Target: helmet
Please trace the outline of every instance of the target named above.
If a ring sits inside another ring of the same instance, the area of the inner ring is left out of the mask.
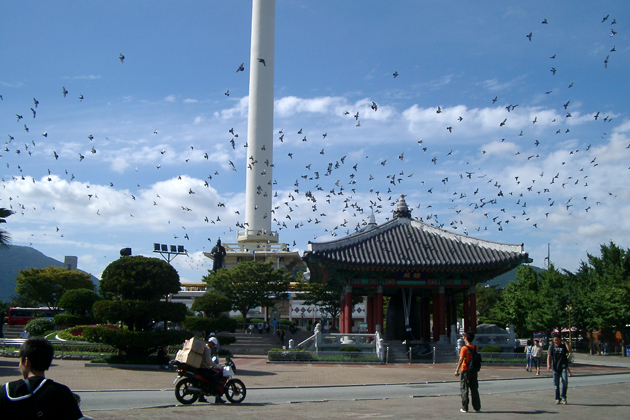
[[[207,341],[210,343],[214,343],[216,347],[217,346],[219,345],[218,339],[216,337],[212,337]]]

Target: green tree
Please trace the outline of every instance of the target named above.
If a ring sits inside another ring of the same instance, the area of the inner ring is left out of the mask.
[[[186,304],[173,302],[159,301],[121,300],[109,301],[111,300],[103,300],[95,303],[93,307],[94,316],[102,321],[115,322],[121,321],[125,325],[131,330],[139,331],[143,331],[151,329],[154,321],[164,321],[181,322],[185,319],[187,312]]]
[[[222,313],[229,312],[232,308],[232,302],[226,297],[215,291],[210,291],[205,294],[195,299],[191,307],[192,310],[198,312],[202,312],[205,318],[218,318]]]
[[[180,289],[179,275],[171,265],[160,259],[137,256],[127,256],[119,259],[109,264],[103,272],[99,287],[102,295],[109,299],[124,299],[150,301],[158,300],[171,293],[177,293]]]
[[[538,274],[539,277],[537,293],[531,297],[531,307],[526,316],[526,322],[527,330],[531,332],[538,330],[550,331],[556,329],[568,328],[568,312],[566,308],[571,301],[567,275],[560,272],[551,264],[548,269]]]
[[[516,332],[523,336],[528,336],[533,332],[528,327],[527,317],[531,311],[537,310],[539,301],[537,296],[540,288],[540,283],[536,271],[530,266],[525,265],[518,268],[516,274],[517,281],[511,283],[505,288],[498,306],[498,314],[500,318],[505,320],[509,324],[513,324]]]
[[[75,315],[85,315],[92,311],[92,307],[96,301],[101,300],[100,296],[92,289],[72,289],[65,292],[59,301],[59,306],[64,309],[67,313]]]
[[[50,266],[42,269],[34,268],[27,270],[20,270],[19,274],[16,278],[16,292],[21,296],[46,306],[55,311],[59,309],[59,301],[66,291],[79,288],[90,289],[94,287],[89,274],[81,272],[77,270],[67,270],[66,268]]]
[[[587,254],[588,263],[583,262],[574,277],[580,286],[573,312],[575,318],[590,331],[597,327],[607,328],[624,331],[626,326],[630,323],[630,250],[621,248],[611,242],[607,245],[601,245],[601,256]],[[622,334],[622,349],[625,348],[624,334]]]
[[[7,247],[10,243],[10,236],[7,231],[0,229],[0,247]],[[8,209],[2,208],[0,208],[0,224],[5,223],[6,223],[6,218],[13,214],[14,212]]]
[[[488,286],[481,284],[477,284],[475,288],[476,290],[476,308],[479,313],[479,317],[480,323],[502,325],[506,324],[505,320],[501,319],[500,313],[497,309],[498,303],[500,302],[503,291],[497,286]]]
[[[305,305],[315,305],[320,307],[320,310],[328,314],[331,318],[330,325],[335,326],[336,319],[339,317],[342,292],[345,286],[340,283],[314,283],[303,281],[299,281],[297,287],[297,299],[303,300]],[[352,305],[357,305],[363,301],[363,296],[353,294]]]
[[[209,286],[229,299],[232,305],[232,309],[240,311],[244,318],[243,328],[246,328],[246,317],[250,309],[260,306],[265,307],[274,307],[274,299],[287,292],[291,279],[289,275],[285,273],[283,268],[274,270],[272,262],[246,261],[228,269],[220,269],[215,272],[210,272],[203,279]]]

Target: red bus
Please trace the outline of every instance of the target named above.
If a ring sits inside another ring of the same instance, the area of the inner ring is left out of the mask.
[[[29,308],[11,307],[8,314],[7,319],[7,325],[25,325],[31,320],[35,318],[46,318],[52,321],[55,314],[60,314],[65,312],[61,309],[56,312],[46,307],[34,308]]]

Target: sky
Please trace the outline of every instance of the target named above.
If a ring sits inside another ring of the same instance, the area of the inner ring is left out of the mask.
[[[273,201],[272,227],[291,250],[303,253],[310,243],[338,239],[364,226],[372,212],[380,225],[390,219],[401,193],[416,219],[452,232],[499,243],[522,244],[536,266],[546,267],[548,251],[554,266],[575,272],[588,253],[599,255],[600,246],[611,241],[622,247],[630,247],[630,116],[627,103],[630,86],[630,4],[625,1],[395,1],[276,0]],[[209,251],[218,238],[232,244],[244,220],[249,72],[250,64],[251,1],[22,1],[0,2],[0,140],[0,206],[16,211],[5,224],[14,245],[30,246],[62,262],[65,255],[79,256],[79,268],[98,277],[126,246],[136,255],[154,256],[153,243],[184,245],[189,254],[172,260],[183,281],[199,282],[213,263],[201,253]]]

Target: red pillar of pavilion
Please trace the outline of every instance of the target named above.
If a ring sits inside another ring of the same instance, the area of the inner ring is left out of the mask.
[[[469,295],[469,291],[465,289],[463,297],[463,310],[464,320],[463,331],[466,332],[470,330],[470,322],[469,299],[470,301]]]
[[[339,324],[339,332],[341,333],[345,333],[345,324],[346,326],[345,317],[345,293],[342,293],[341,296],[340,303]]]
[[[458,294],[454,293],[451,296],[451,320],[452,318],[451,324],[456,326],[457,322],[457,295]],[[449,333],[450,335],[450,330]]]
[[[470,330],[474,333],[476,333],[477,314],[476,313],[476,291],[474,286],[470,289],[469,293],[470,297],[470,326],[471,326]]]
[[[374,296],[368,296],[367,301],[367,317],[368,329],[368,333],[373,334],[375,333],[375,307],[375,300]]]
[[[375,307],[375,315],[374,320],[375,326],[380,324],[382,334],[384,333],[383,326],[383,286],[379,285],[376,292],[374,305]]]
[[[446,326],[445,324],[447,338],[448,337],[450,337],[451,330],[451,326],[453,323],[452,311],[452,307],[454,306],[453,296],[450,294],[446,296]]]
[[[439,325],[438,336],[438,340],[441,335],[445,335],[446,315],[446,309],[445,290],[444,286],[439,286],[438,297]]]
[[[345,308],[346,324],[345,333],[352,333],[352,311],[353,307],[352,302],[352,285],[346,285],[345,298]]]
[[[431,313],[430,306],[430,297],[423,294],[421,302],[421,306],[422,332],[422,337],[425,342],[431,342],[431,330],[430,317]]]
[[[432,333],[433,341],[436,342],[439,340],[439,299],[438,294],[439,294],[438,290],[433,290],[433,324]]]

